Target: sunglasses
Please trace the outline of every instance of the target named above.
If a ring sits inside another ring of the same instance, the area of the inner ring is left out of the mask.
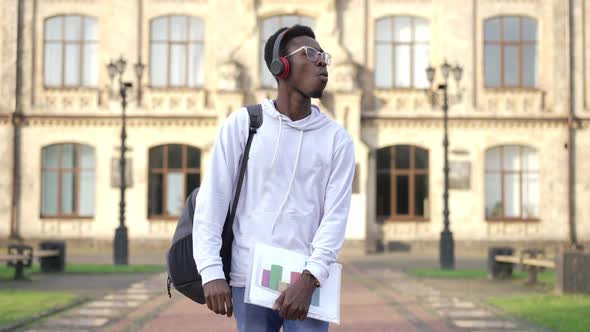
[[[319,59],[320,55],[322,59],[327,65],[331,65],[331,56],[329,53],[325,52],[320,52],[314,48],[312,47],[306,46],[302,46],[284,57],[288,57],[302,50],[304,50],[308,60],[315,63]]]

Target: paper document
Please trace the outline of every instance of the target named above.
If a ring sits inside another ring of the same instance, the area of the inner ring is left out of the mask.
[[[244,301],[248,303],[271,308],[279,295],[299,278],[305,266],[307,257],[293,251],[274,247],[261,243],[257,243],[251,253],[250,270],[246,287]],[[320,288],[316,288],[313,294],[309,311],[307,317],[340,324],[340,307],[341,273],[342,265],[335,263],[330,266],[329,277]]]

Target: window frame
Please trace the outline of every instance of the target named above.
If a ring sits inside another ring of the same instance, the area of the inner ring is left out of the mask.
[[[397,144],[378,149],[377,154],[385,150],[390,150],[390,169],[380,168],[377,162],[378,156],[376,154],[376,174],[375,178],[376,182],[375,191],[375,212],[377,222],[405,222],[409,221],[418,222],[426,222],[430,221],[430,212],[426,215],[422,216],[415,214],[415,206],[416,208],[415,195],[416,186],[415,179],[415,175],[426,175],[428,183],[428,198],[430,198],[430,150],[416,145],[404,144]],[[377,182],[379,174],[386,174],[390,174],[390,215],[379,215],[379,195]],[[397,193],[396,178],[401,175],[405,175],[409,177],[408,188],[408,208],[410,213],[406,215],[397,214]],[[408,169],[398,169],[394,168],[396,147],[406,146],[410,148],[410,163]],[[420,149],[426,152],[428,164],[426,168],[415,168],[416,149]],[[428,209],[430,211],[430,206]]]
[[[97,45],[97,57],[100,61],[100,23],[98,18],[90,15],[71,13],[73,14],[62,14],[50,16],[45,18],[43,24],[43,31],[42,64],[43,76],[42,80],[44,89],[49,90],[62,90],[66,89],[81,90],[98,90],[100,85],[100,74],[97,75],[97,82],[93,85],[84,85],[84,59],[85,55],[84,46],[89,44],[93,44]],[[46,46],[48,43],[53,44],[61,44],[61,72],[59,85],[47,85],[45,72],[47,63],[46,60]],[[66,51],[66,44],[75,44],[79,45],[79,61],[78,84],[72,85],[65,85]],[[80,39],[75,41],[66,41],[65,34],[65,21],[66,17],[80,17],[81,24],[80,35]],[[48,20],[59,18],[61,22],[61,39],[57,40],[47,40],[46,34]],[[99,37],[95,40],[85,40],[85,23],[86,19],[94,20],[97,26]],[[95,65],[100,66],[101,63]]]
[[[149,72],[148,83],[149,89],[160,90],[201,90],[205,88],[205,73],[204,69],[205,49],[205,21],[200,17],[191,15],[168,14],[154,17],[149,20],[148,45],[149,58],[148,59],[148,66],[151,67],[153,57],[152,50],[152,44],[154,43],[166,45],[167,62],[166,63],[166,82],[162,85],[153,85],[151,69]],[[186,46],[185,55],[184,85],[171,85],[170,81],[171,65],[171,45],[182,45]],[[189,86],[189,48],[192,45],[198,45],[202,46],[202,68],[199,69],[202,76],[202,82],[194,86]],[[171,22],[173,17],[182,17],[186,19],[186,23],[187,38],[183,41],[173,41],[171,37]],[[166,19],[167,29],[167,35],[165,40],[153,40],[153,22],[158,19]],[[203,36],[202,40],[190,40],[190,19],[194,19],[201,23]]]
[[[537,19],[533,17],[525,15],[499,15],[487,18],[483,22],[482,37],[483,43],[482,54],[483,84],[485,89],[492,90],[520,90],[524,91],[528,90],[535,91],[539,89],[539,54],[539,24]],[[486,54],[485,50],[487,45],[498,45],[500,52],[500,81],[498,86],[488,86],[486,79]],[[504,50],[506,46],[518,47],[518,66],[519,70],[518,77],[518,85],[512,86],[506,85],[504,72],[505,64]],[[524,80],[523,53],[523,49],[525,45],[531,45],[535,46],[536,53],[535,72],[534,71],[535,83],[533,86],[527,86],[523,84]],[[516,41],[504,41],[504,18],[517,18],[519,23],[519,39]],[[486,24],[495,19],[499,19],[499,41],[488,41],[485,36]],[[535,40],[523,40],[523,20],[528,19],[534,21],[535,25]]]
[[[484,157],[484,217],[487,222],[540,222],[540,213],[535,217],[522,217],[523,213],[523,179],[523,174],[537,174],[540,183],[540,169],[532,171],[525,171],[522,166],[523,156],[523,152],[525,148],[533,150],[538,155],[538,150],[526,145],[500,145],[486,149]],[[487,204],[486,200],[487,196],[487,186],[485,177],[489,174],[499,174],[500,176],[501,200],[502,212],[501,216],[488,217],[487,212]],[[506,209],[505,198],[506,194],[505,190],[504,181],[505,174],[518,174],[519,198],[519,205],[520,217],[510,217],[506,216],[505,207]],[[517,171],[504,169],[504,149],[507,147],[519,147],[519,157],[520,169]],[[499,158],[500,168],[496,171],[491,171],[489,170],[486,162],[487,154],[495,149],[499,149]],[[540,198],[538,202],[540,209]]]
[[[172,169],[172,172],[182,173],[183,177],[183,185],[184,199],[191,193],[187,191],[186,184],[187,174],[199,174],[199,186],[202,182],[202,150],[198,147],[186,144],[170,143],[153,146],[148,149],[148,174],[147,193],[148,197],[147,202],[147,216],[148,220],[178,220],[183,211],[181,210],[179,215],[171,215],[167,213],[167,200],[168,196],[167,187],[167,175]],[[162,174],[162,193],[160,198],[163,214],[151,214],[150,203],[150,178],[153,173]],[[182,147],[181,158],[181,164],[182,168],[168,168],[168,148],[173,145],[179,145]],[[163,148],[162,155],[162,168],[152,168],[150,164],[150,154],[152,150],[161,147]],[[187,167],[188,163],[188,148],[193,148],[197,150],[199,154],[199,168],[191,168]]]
[[[374,73],[372,76],[374,89],[383,91],[392,90],[419,91],[426,89],[430,86],[420,87],[416,86],[416,82],[414,70],[414,64],[415,60],[414,51],[416,45],[424,45],[428,47],[428,58],[430,58],[431,35],[430,34],[430,20],[421,16],[411,15],[392,15],[380,17],[374,20],[373,48],[374,52],[373,59],[373,69]],[[377,55],[377,45],[391,45],[392,48],[391,71],[392,82],[390,86],[378,86],[376,78]],[[396,49],[402,45],[409,46],[410,54],[410,84],[407,86],[398,86],[396,82]],[[410,19],[411,25],[411,41],[395,41],[395,21],[400,18],[406,18]],[[389,41],[377,41],[377,26],[378,22],[383,20],[391,20],[391,29],[392,39]],[[429,32],[428,41],[416,41],[416,20],[423,20],[427,22]],[[424,76],[426,70],[424,67]]]
[[[79,199],[80,187],[80,173],[83,171],[92,171],[94,175],[94,181],[96,185],[96,149],[92,145],[78,143],[67,142],[63,143],[57,143],[46,145],[41,148],[41,164],[40,198],[39,215],[40,219],[74,219],[87,220],[94,219],[96,212],[96,186],[94,196],[94,207],[92,215],[81,215],[79,209],[80,205]],[[57,200],[57,214],[45,214],[43,210],[44,195],[43,178],[46,172],[57,172],[57,186],[56,190]],[[70,171],[73,175],[73,190],[72,195],[73,199],[72,206],[72,213],[68,214],[62,213],[62,195],[63,191],[62,184],[62,174]],[[66,168],[61,166],[62,158],[62,150],[65,145],[74,145],[74,168]],[[80,167],[80,159],[81,155],[80,150],[83,146],[92,149],[94,160],[94,168],[84,168]],[[57,147],[58,153],[57,157],[58,167],[54,168],[46,167],[43,156],[45,150],[53,146]]]

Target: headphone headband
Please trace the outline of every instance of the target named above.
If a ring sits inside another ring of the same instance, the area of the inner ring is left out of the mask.
[[[270,67],[270,70],[273,75],[281,78],[285,78],[289,73],[289,64],[287,60],[283,58],[281,58],[279,54],[282,40],[286,33],[291,29],[286,29],[278,35],[274,42],[273,51],[273,56]]]
[[[273,60],[278,60],[280,57],[279,52],[280,54],[280,48],[282,40],[283,39],[285,35],[290,29],[286,29],[278,35],[275,41],[273,48]]]

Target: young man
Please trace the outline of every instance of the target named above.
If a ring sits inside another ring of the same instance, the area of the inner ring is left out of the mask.
[[[193,230],[193,244],[195,261],[202,278],[208,308],[216,313],[230,317],[235,309],[239,332],[279,331],[282,325],[285,332],[300,331],[328,331],[328,323],[306,317],[314,289],[327,280],[330,265],[334,263],[343,243],[350,202],[355,163],[353,142],[346,130],[311,105],[311,98],[320,98],[328,80],[327,66],[331,60],[315,39],[315,34],[309,27],[297,25],[289,29],[283,27],[268,39],[265,48],[265,61],[270,70],[273,60],[273,48],[278,37],[278,52],[288,72],[273,70],[278,82],[278,94],[276,100],[263,100],[263,123],[255,135],[251,147],[248,164],[233,226],[234,237],[230,278],[232,290],[225,280],[220,256],[221,234],[227,211],[234,194],[239,171],[239,163],[248,137],[249,117],[245,107],[231,114],[223,124],[213,150],[212,160],[196,200]],[[259,241],[310,256],[300,279],[283,292],[276,301],[274,310],[244,303],[244,295],[249,263],[249,250]]]

